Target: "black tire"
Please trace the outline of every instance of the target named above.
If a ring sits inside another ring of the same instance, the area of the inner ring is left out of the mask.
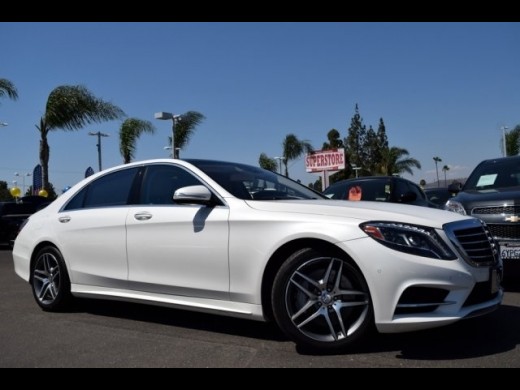
[[[369,332],[373,326],[373,308],[367,283],[360,271],[344,258],[315,250],[310,247],[294,253],[280,268],[274,280],[271,297],[274,317],[279,327],[294,341],[300,346],[325,352],[341,351],[351,346]]]
[[[38,252],[31,268],[31,284],[34,297],[37,303],[43,310],[53,312],[58,312],[67,310],[70,306],[72,299],[70,281],[63,257],[57,248],[50,246],[42,249]]]

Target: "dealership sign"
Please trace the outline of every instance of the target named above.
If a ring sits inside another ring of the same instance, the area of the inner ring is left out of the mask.
[[[313,173],[333,171],[337,171],[345,169],[345,156],[344,149],[333,149],[327,150],[317,151],[307,155],[305,160],[306,166],[306,171]]]

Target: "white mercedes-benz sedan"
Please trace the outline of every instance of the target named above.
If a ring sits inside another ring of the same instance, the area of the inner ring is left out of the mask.
[[[497,246],[484,223],[476,219],[441,210],[379,202],[351,202],[330,200],[280,175],[247,165],[203,160],[175,160],[171,159],[133,163],[101,172],[82,181],[43,210],[30,217],[16,240],[13,254],[16,273],[31,285],[35,300],[44,311],[64,311],[78,297],[124,300],[188,309],[264,321],[273,320],[292,340],[304,346],[326,350],[342,349],[361,339],[375,325],[380,332],[412,331],[449,324],[461,319],[484,314],[498,308],[504,295],[501,286],[502,265]]]

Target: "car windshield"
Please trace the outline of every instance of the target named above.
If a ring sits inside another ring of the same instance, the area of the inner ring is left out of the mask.
[[[285,177],[263,169],[246,165],[222,162],[201,160],[185,160],[204,172],[234,196],[240,199],[247,200],[276,200],[299,199],[326,199],[325,197],[304,186]]]
[[[510,159],[503,159],[486,162],[477,167],[470,177],[468,179],[464,187],[464,191],[471,190],[476,190],[480,191],[485,190],[494,190],[502,188],[516,187],[520,185],[520,158],[512,158]]]

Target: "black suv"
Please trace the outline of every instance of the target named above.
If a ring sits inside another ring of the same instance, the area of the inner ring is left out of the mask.
[[[0,202],[0,246],[6,244],[11,246],[18,233],[21,224],[31,215],[50,204],[47,199],[39,196],[29,196],[21,199],[18,203],[14,202]]]
[[[520,156],[516,156],[483,161],[474,170],[462,188],[457,185],[450,186],[450,190],[457,193],[456,197],[449,200],[444,207],[448,210],[479,218],[487,224],[492,234],[499,242],[501,255],[506,266],[510,263],[520,263]]]

